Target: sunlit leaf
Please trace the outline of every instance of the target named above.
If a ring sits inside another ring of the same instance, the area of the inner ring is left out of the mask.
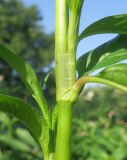
[[[7,62],[11,67],[15,69],[26,86],[31,94],[36,100],[41,108],[44,114],[44,117],[48,122],[50,120],[47,120],[49,117],[48,109],[47,104],[43,95],[43,93],[41,87],[39,83],[36,75],[32,67],[22,59],[22,58],[15,54],[11,51],[5,47],[1,44],[0,45],[0,58],[1,58]]]
[[[123,91],[127,92],[127,64],[125,63],[121,63],[123,64],[116,64],[106,68],[102,71],[96,75],[94,76],[84,76],[82,77],[78,80],[77,81],[75,85],[76,89],[79,91],[81,90],[83,86],[87,83],[98,83],[107,85]]]
[[[52,114],[52,129],[54,130],[55,129],[58,116],[58,105],[57,103],[54,107]]]
[[[107,17],[97,21],[89,26],[80,34],[79,39],[79,40],[83,40],[82,39],[92,35],[98,34],[111,33],[126,34],[127,36],[127,14],[123,14],[119,15],[115,15]]]
[[[114,82],[119,85],[120,85],[125,88],[126,91],[127,89],[127,64],[118,64],[114,65],[105,69],[101,72],[99,73],[97,77],[104,78],[102,79],[108,80]]]
[[[22,100],[21,99],[10,96],[5,95],[1,94],[0,95],[0,111],[10,114],[14,116],[20,120],[27,126],[31,133],[37,141],[41,137],[42,131],[42,125],[44,122],[43,118],[42,117],[39,112],[35,111],[37,110],[35,109],[30,105],[26,103]]]
[[[108,66],[119,62],[123,60],[127,59],[127,36],[120,35],[122,36],[117,36],[117,37],[109,41],[94,49],[88,52],[80,57],[77,62],[77,70],[80,78],[83,74],[85,75],[93,72],[100,68]]]

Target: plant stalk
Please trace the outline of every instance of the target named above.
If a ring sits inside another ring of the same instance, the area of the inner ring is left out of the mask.
[[[56,0],[56,20],[55,37],[55,64],[56,82],[56,92],[57,102],[60,99],[61,95],[64,91],[65,86],[66,82],[66,74],[65,70],[66,66],[65,65],[67,58],[67,40],[67,8],[66,0]]]
[[[73,97],[72,90],[71,90],[76,80],[76,56],[77,42],[78,34],[79,22],[80,12],[77,12],[77,14],[73,11],[70,12],[69,17],[69,25],[68,22],[68,15],[67,0],[56,0],[56,19],[55,40],[55,63],[56,83],[56,97],[58,105],[58,121],[57,128],[56,145],[55,156],[55,160],[71,160],[71,140],[72,120],[72,107],[74,102],[70,99]],[[79,7],[79,9],[81,5],[80,3]]]
[[[59,103],[58,119],[57,132],[56,145],[55,156],[55,160],[71,160],[71,139],[72,123],[72,103],[68,102],[63,102],[63,101]]]

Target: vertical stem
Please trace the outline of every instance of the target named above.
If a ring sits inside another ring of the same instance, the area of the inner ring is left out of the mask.
[[[59,105],[59,113],[57,129],[56,149],[55,154],[55,160],[71,160],[71,138],[72,122],[72,103],[68,102],[60,102]]]
[[[64,84],[65,74],[64,76],[65,72],[62,70],[66,70],[64,68],[65,62],[64,62],[66,58],[67,50],[67,25],[68,21],[67,14],[67,7],[66,0],[56,0],[56,21],[55,38],[55,64],[56,80],[56,89],[57,99],[59,99],[60,95],[60,94],[63,90],[65,83]]]
[[[58,111],[59,109],[58,116],[57,134],[56,141],[55,160],[71,160],[71,139],[72,119],[72,108],[73,102],[71,102],[70,97],[71,99],[70,95],[71,89],[75,82],[76,78],[76,58],[77,38],[78,34],[79,20],[80,14],[76,15],[74,10],[70,13],[69,26],[69,30],[68,27],[68,23],[67,0],[56,0],[56,20],[55,41],[55,63],[56,83],[56,94],[58,105]],[[79,4],[79,8],[80,6],[82,4]]]
[[[74,53],[72,54],[76,55],[77,45],[78,38],[79,26],[81,11],[83,4],[83,0],[80,0],[80,1],[77,6],[77,8],[74,4],[74,7],[70,8],[69,24],[68,31],[68,52],[70,53]]]
[[[62,51],[62,53],[55,53],[58,54],[62,54],[63,52],[66,53],[67,51],[67,25],[68,21],[67,14],[67,9],[66,0],[56,0],[56,24],[55,28],[56,26],[55,35],[55,49],[58,51]]]
[[[63,98],[62,97],[66,91],[67,90],[72,87],[75,81],[76,76],[75,65],[75,53],[70,52],[69,54],[68,49],[68,15],[67,4],[67,0],[56,0],[56,23],[55,40],[55,62],[56,80],[56,86],[57,90],[56,91],[57,101],[59,101]]]
[[[77,27],[78,29],[78,20],[76,16],[76,13],[72,11],[70,13],[69,27],[68,30],[68,52],[70,53],[74,53],[72,54],[76,55],[75,51],[76,53],[77,43],[78,31]]]
[[[68,102],[64,102],[63,100],[63,96],[66,91],[72,86],[75,81],[75,71],[73,65],[73,56],[72,54],[68,54],[68,40],[67,42],[68,34],[68,29],[67,4],[67,0],[56,0],[56,22],[55,41],[55,62],[56,82],[56,95],[58,103],[58,111],[59,109],[58,117],[58,121],[57,132],[56,141],[55,160],[70,160],[71,158],[71,140],[72,112],[72,108],[70,103]]]
[[[75,71],[73,65],[73,56],[72,54],[68,54],[68,40],[67,42],[68,34],[68,29],[67,4],[67,0],[56,0],[56,22],[55,41],[55,62],[56,82],[56,89],[57,87],[56,93],[58,104],[58,111],[59,109],[58,118],[58,123],[57,130],[56,145],[55,156],[55,160],[70,160],[71,156],[71,146],[70,138],[71,140],[72,113],[72,108],[70,103],[65,101],[64,103],[63,99],[63,96],[66,91],[74,84],[75,80]]]

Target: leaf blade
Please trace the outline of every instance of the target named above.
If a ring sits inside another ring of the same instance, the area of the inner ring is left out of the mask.
[[[41,123],[43,118],[42,117],[37,110],[33,108],[33,107],[22,100],[21,99],[6,95],[0,94],[0,111],[3,112],[10,114],[14,116],[24,123],[29,129],[36,140],[40,140],[39,139],[42,133],[42,125]]]
[[[125,63],[121,63],[123,64],[117,64],[110,67],[108,67],[98,74],[97,77],[99,77],[107,80],[112,81],[126,88],[127,91],[127,64]]]
[[[86,28],[79,36],[79,41],[82,40],[82,39],[92,35],[99,34],[110,33],[114,33],[123,34],[127,35],[127,14],[122,14],[120,15],[115,15],[107,17],[106,17],[95,22]]]
[[[84,84],[89,83],[98,83],[110,86],[114,88],[116,88],[122,91],[123,91],[127,92],[127,64],[125,63],[121,63],[123,64],[116,64],[112,66],[108,67],[95,76],[85,76],[81,78],[77,81],[77,86],[80,90],[84,85]]]
[[[54,130],[55,129],[58,116],[58,104],[56,104],[53,109],[52,114],[52,129]]]
[[[126,59],[127,59],[127,36],[120,35],[107,42],[92,50],[81,56],[77,61],[77,70],[80,78],[83,74],[85,75],[89,74],[97,70],[98,69],[114,64]]]
[[[0,58],[1,58],[5,61],[13,68],[14,68],[19,75],[21,79],[24,83],[27,88],[31,94],[38,103],[44,115],[45,120],[46,118],[47,123],[51,123],[49,121],[49,115],[48,106],[44,96],[40,85],[36,75],[32,67],[22,59],[22,58],[15,54],[11,51],[5,47],[3,46],[5,45],[0,44]]]

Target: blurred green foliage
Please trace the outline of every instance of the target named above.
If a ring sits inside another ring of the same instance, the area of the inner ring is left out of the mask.
[[[2,113],[0,113],[0,160],[37,160],[41,160],[43,159],[42,152],[40,148],[39,144],[36,143],[36,142],[27,130],[28,129],[23,128],[23,125],[22,125],[13,117],[8,116]]]
[[[75,115],[73,131],[73,142],[72,146],[73,150],[73,160],[82,160],[86,159],[87,160],[126,160],[127,158],[127,103],[127,94],[121,92],[121,91],[110,89],[112,88],[104,87],[96,87],[94,88],[90,88],[88,89],[80,95],[78,102],[76,103],[75,110]]]

